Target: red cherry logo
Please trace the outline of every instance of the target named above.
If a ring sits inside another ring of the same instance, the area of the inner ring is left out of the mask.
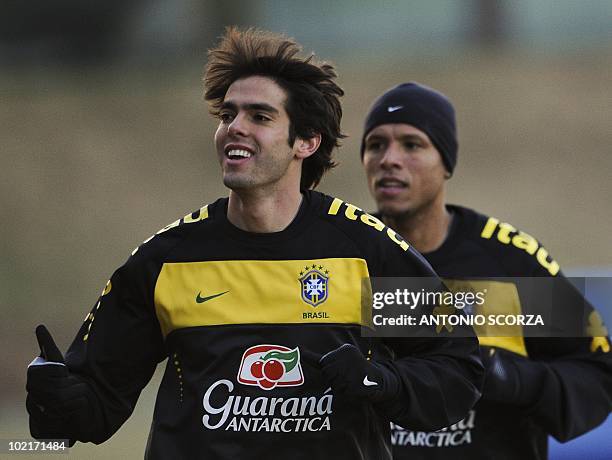
[[[274,359],[270,359],[264,363],[263,368],[263,373],[266,378],[271,381],[276,381],[280,380],[284,373],[284,367],[282,363],[278,360]]]
[[[260,360],[256,360],[258,361],[253,362],[250,369],[251,373],[256,379],[260,379],[263,378],[263,372],[262,368],[264,363]]]

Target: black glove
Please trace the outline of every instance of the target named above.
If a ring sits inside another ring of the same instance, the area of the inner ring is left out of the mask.
[[[547,372],[546,365],[542,363],[530,360],[520,355],[500,348],[488,347],[481,347],[482,362],[485,368],[485,377],[482,400],[526,407],[533,405],[539,400],[540,392],[543,390]]]
[[[399,392],[399,379],[391,371],[381,364],[370,361],[365,358],[358,348],[350,344],[345,344],[323,355],[319,360],[324,378],[328,381],[333,390],[340,395],[355,399],[366,398],[374,402],[383,402],[394,398]]]
[[[30,417],[29,422],[31,435],[37,439],[70,439],[70,446],[74,445],[74,440],[87,438],[86,432],[90,424],[87,419],[89,414],[87,396],[89,392],[87,384],[70,373],[64,362],[64,358],[44,325],[39,325],[36,329],[36,336],[42,353],[28,367],[26,388],[27,392],[26,407]]]

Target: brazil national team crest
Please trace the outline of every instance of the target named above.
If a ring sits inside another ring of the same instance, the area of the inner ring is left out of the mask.
[[[328,282],[329,278],[329,271],[322,266],[313,264],[312,266],[307,266],[304,270],[300,272],[300,279],[301,295],[303,300],[314,307],[316,307],[326,301],[328,297],[329,286]]]

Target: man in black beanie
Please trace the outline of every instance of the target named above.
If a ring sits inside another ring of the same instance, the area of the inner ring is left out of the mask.
[[[487,290],[487,298],[496,299],[495,304],[484,302],[483,311],[490,313],[525,310],[526,306],[521,304],[525,297],[516,283],[498,281],[506,277],[554,277],[567,294],[562,307],[582,312],[586,305],[589,320],[584,334],[579,338],[491,337],[484,334],[479,337],[486,376],[482,399],[463,421],[437,432],[410,431],[410,427],[391,426],[395,459],[542,459],[547,457],[547,434],[565,442],[603,423],[612,408],[612,356],[608,334],[599,314],[564,278],[557,263],[535,238],[509,224],[467,208],[445,203],[446,182],[452,175],[456,164],[458,148],[454,108],[446,96],[428,87],[412,82],[399,85],[387,91],[374,102],[366,117],[360,152],[370,191],[377,204],[379,217],[421,252],[452,290],[469,290],[471,285]]]
[[[375,101],[366,119],[361,147],[361,154],[363,158],[365,143],[365,134],[369,133],[373,128],[382,124],[409,124],[421,130],[428,136],[440,155],[445,167],[451,174],[456,164],[458,146],[456,137],[455,112],[451,103],[444,95],[432,89],[413,82],[400,84],[388,91]]]

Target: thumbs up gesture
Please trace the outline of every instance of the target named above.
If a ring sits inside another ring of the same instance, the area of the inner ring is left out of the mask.
[[[71,446],[77,437],[77,433],[82,432],[83,414],[87,414],[87,398],[88,388],[86,383],[70,373],[64,362],[64,358],[44,324],[36,327],[36,335],[40,349],[40,356],[34,359],[28,367],[26,388],[27,392],[26,407],[30,417],[30,432],[33,437],[39,439],[71,439]]]
[[[43,325],[39,325],[35,331],[38,343],[41,351],[40,356],[46,363],[32,364],[30,365],[58,364],[64,364],[64,359],[62,354],[55,343],[47,328]]]

